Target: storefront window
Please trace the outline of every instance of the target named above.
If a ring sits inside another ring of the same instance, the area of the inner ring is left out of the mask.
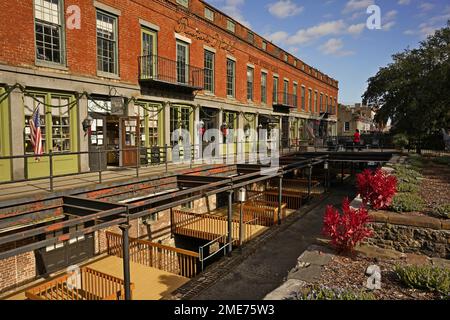
[[[237,127],[237,118],[238,114],[234,112],[223,111],[223,122],[224,128],[222,128],[223,138],[223,143],[227,143],[227,141],[228,135],[233,134],[230,138],[229,142],[234,143],[236,142],[236,133],[235,131]]]
[[[51,102],[52,106],[61,106],[60,108],[51,108],[52,120],[52,148],[53,152],[71,152],[70,126],[70,115],[69,106],[70,100],[65,97],[52,97]]]
[[[34,110],[38,107],[40,118],[40,126],[42,141],[42,149],[45,154],[46,150],[46,132],[45,109],[45,95],[39,95],[25,96],[25,104],[24,108],[25,118],[25,152],[29,154],[30,153],[34,153],[34,149],[31,140],[31,130],[30,121],[32,117]]]
[[[173,106],[170,110],[170,134],[173,134],[176,130],[180,130],[183,129],[189,131],[190,129],[190,109],[189,107],[177,106]],[[173,143],[172,138],[171,141]]]
[[[159,106],[143,102],[135,103],[139,109],[140,123],[140,133],[141,137],[140,142],[141,146],[146,147],[158,146],[158,139],[159,137],[158,132],[159,114],[160,110]]]

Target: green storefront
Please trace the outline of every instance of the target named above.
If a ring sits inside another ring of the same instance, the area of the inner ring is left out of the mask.
[[[43,153],[53,152],[53,160],[53,175],[61,175],[79,172],[79,155],[64,154],[78,151],[78,104],[73,95],[61,93],[37,92],[27,92],[24,97],[24,132],[23,136],[24,150],[26,154],[33,154],[34,152],[31,140],[31,135],[30,120],[36,107],[39,109],[41,131],[42,136]],[[48,156],[36,158],[29,157],[25,165],[25,177],[29,179],[50,176],[50,160]]]

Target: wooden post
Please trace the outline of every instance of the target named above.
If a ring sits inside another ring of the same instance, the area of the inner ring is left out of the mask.
[[[281,224],[281,220],[282,200],[282,184],[283,178],[282,174],[279,178],[278,198],[278,207],[277,218],[279,226]]]
[[[228,255],[231,256],[232,248],[232,202],[233,190],[230,190],[228,196]]]

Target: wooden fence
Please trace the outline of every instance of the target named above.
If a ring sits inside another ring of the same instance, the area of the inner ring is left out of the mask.
[[[86,267],[82,267],[80,271],[79,275],[74,275],[66,274],[52,280],[30,289],[25,292],[26,297],[31,300],[125,300],[124,281],[121,279]],[[134,284],[131,284],[131,291],[134,287]]]
[[[130,261],[179,275],[189,278],[196,276],[197,272],[197,264],[199,257],[199,253],[167,246],[149,241],[132,238],[130,238]],[[107,251],[109,255],[113,255],[122,258],[123,253],[122,248],[122,236],[118,234],[106,231],[107,247]]]
[[[294,210],[299,210],[302,205],[302,201],[305,197],[304,195],[290,191],[286,190],[282,192],[282,204],[286,204],[286,208]],[[270,202],[276,204],[278,203],[278,190],[268,190],[266,191],[248,191],[248,195],[249,199],[260,200]]]
[[[216,239],[221,236],[228,234],[228,219],[226,216],[206,214],[201,214],[179,210],[173,210],[172,215],[172,227],[173,233],[211,241]],[[265,230],[265,228],[260,220],[259,214],[252,215],[248,214],[244,215],[243,224],[243,236],[242,243],[250,240]],[[240,223],[239,219],[232,218],[231,222],[232,222],[231,228],[233,245],[239,245],[239,233]]]

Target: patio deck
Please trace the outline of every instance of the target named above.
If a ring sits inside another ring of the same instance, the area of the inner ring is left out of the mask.
[[[133,292],[133,300],[161,300],[176,289],[187,283],[190,279],[164,271],[155,268],[149,267],[130,261],[130,267],[131,281],[135,286]],[[123,268],[122,259],[114,256],[109,256],[105,258],[88,265],[89,268],[123,279]]]

